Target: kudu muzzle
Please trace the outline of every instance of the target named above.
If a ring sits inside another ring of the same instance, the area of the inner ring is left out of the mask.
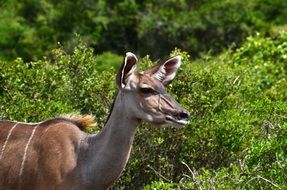
[[[184,121],[188,122],[188,121],[190,114],[188,111],[181,107],[179,103],[173,98],[166,93],[162,94],[158,94],[158,106],[159,104],[158,110],[167,115],[167,120],[170,120],[177,123],[176,121]],[[181,124],[180,122],[179,124]],[[164,105],[166,106],[163,106]]]

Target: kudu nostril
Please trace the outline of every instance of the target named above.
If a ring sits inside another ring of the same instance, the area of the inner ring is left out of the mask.
[[[190,114],[188,111],[185,110],[183,111],[179,114],[180,118],[184,119],[188,119]]]

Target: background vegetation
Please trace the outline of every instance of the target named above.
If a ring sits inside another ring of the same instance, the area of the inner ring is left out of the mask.
[[[149,55],[153,58],[165,57],[176,47],[181,49],[196,57],[203,52],[209,52],[217,53],[228,47],[238,47],[246,37],[256,31],[266,35],[272,35],[272,31],[277,31],[277,26],[286,28],[287,8],[287,1],[281,0],[215,0],[211,1],[201,0],[192,1],[184,0],[124,0],[120,1],[108,0],[77,0],[73,1],[67,0],[58,1],[52,0],[11,0],[0,2],[1,9],[0,18],[0,57],[11,60],[20,56],[23,60],[28,61],[41,59],[44,55],[49,56],[50,50],[58,47],[58,43],[62,44],[70,54],[77,43],[74,34],[79,34],[86,43],[98,54],[106,51],[110,51],[121,55],[128,50],[133,50],[139,55]]]
[[[100,130],[107,117],[115,92],[114,77],[126,51],[132,51],[142,56],[140,67],[145,68],[152,64],[152,60],[178,54],[183,57],[183,64],[176,78],[168,88],[170,93],[186,108],[191,112],[191,123],[182,129],[155,129],[144,124],[138,128],[130,161],[122,176],[112,189],[143,189],[147,190],[162,189],[287,189],[287,183],[287,41],[287,2],[282,0],[260,0],[248,1],[232,0],[199,1],[173,0],[158,1],[150,0],[143,1],[131,0],[116,1],[92,0],[60,1],[48,0],[1,1],[0,20],[0,118],[32,122],[54,117],[68,112],[89,113],[96,115],[98,125],[94,130]]]

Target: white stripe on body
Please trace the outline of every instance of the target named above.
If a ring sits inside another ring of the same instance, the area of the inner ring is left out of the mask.
[[[37,125],[41,123],[43,122],[32,123],[31,121],[31,123],[29,122],[24,122],[14,121],[10,121],[13,122],[20,124],[31,125]]]
[[[16,124],[10,129],[5,141],[3,146],[1,150],[0,157],[0,162],[3,157],[4,152],[9,140],[13,130],[14,130],[19,123],[17,121]]]
[[[22,160],[21,166],[20,169],[19,174],[20,186],[21,184],[21,178],[24,168],[25,163],[27,156],[28,148],[33,137],[37,128],[38,128],[41,123],[39,123],[39,124],[35,126],[28,141],[27,142],[27,143],[24,150],[24,154]]]

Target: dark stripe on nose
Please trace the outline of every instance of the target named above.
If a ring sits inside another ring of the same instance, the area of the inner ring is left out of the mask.
[[[166,103],[167,104],[173,109],[174,109],[174,107],[170,101],[163,95],[160,95],[160,99],[161,97]]]

